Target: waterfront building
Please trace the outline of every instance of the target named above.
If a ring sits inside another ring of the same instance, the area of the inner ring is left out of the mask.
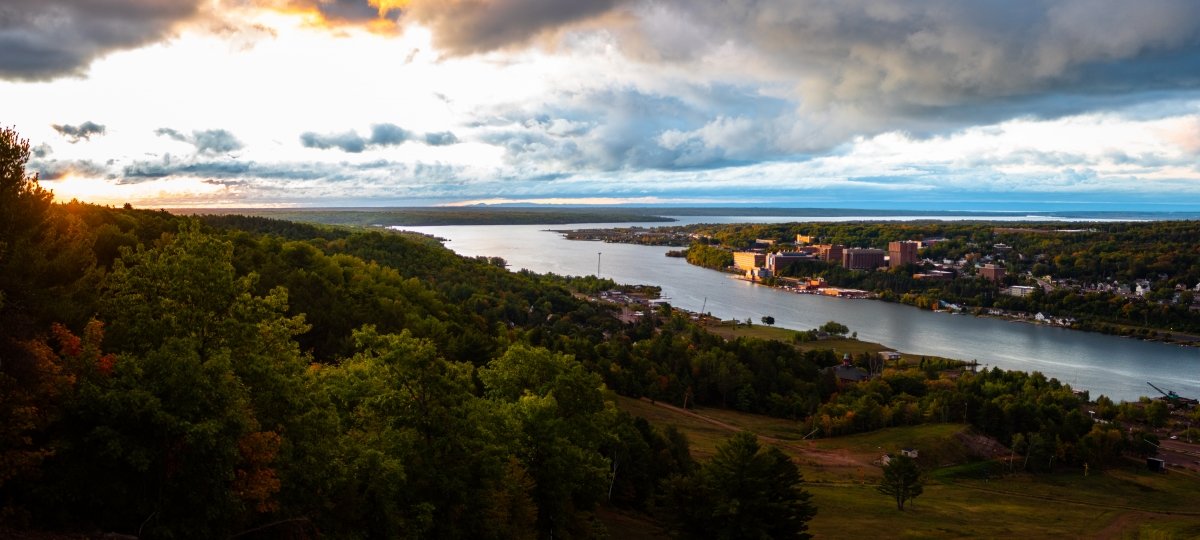
[[[773,276],[771,270],[759,267],[747,270],[744,277],[753,281],[769,279]]]
[[[766,256],[766,267],[772,272],[778,274],[781,269],[785,269],[794,262],[816,260],[810,253],[796,252],[779,252],[769,254]]]
[[[917,261],[917,253],[920,243],[913,241],[894,241],[889,243],[888,249],[889,259],[889,266],[894,268],[916,263]]]
[[[766,254],[759,252],[747,251],[733,252],[735,267],[740,270],[751,270],[755,268],[764,266],[766,261]]]
[[[843,266],[849,269],[855,269],[868,270],[878,268],[884,265],[886,252],[880,249],[866,248],[852,248],[843,251],[843,257],[842,262]]]

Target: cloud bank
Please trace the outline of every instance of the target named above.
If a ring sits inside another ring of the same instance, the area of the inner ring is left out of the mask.
[[[92,61],[112,51],[132,48],[159,41],[171,35],[176,25],[198,17],[203,0],[5,0],[0,6],[0,78],[23,80],[44,80],[65,76],[80,76]]]
[[[301,145],[307,148],[327,150],[334,149],[349,153],[361,153],[368,149],[402,145],[411,140],[423,140],[428,146],[447,146],[460,142],[452,132],[430,132],[419,138],[413,133],[394,124],[373,124],[369,137],[363,137],[353,130],[337,133],[327,133],[305,132],[300,135]]]

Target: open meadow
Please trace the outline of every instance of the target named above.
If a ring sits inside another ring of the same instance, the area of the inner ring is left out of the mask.
[[[821,538],[1200,538],[1200,508],[1195,504],[1200,490],[1200,478],[1185,472],[1151,473],[1133,459],[1107,471],[1064,469],[1052,474],[1010,473],[1004,459],[983,460],[975,457],[968,425],[958,424],[933,424],[886,429],[844,437],[805,440],[797,422],[713,408],[685,410],[666,404],[618,397],[618,407],[660,426],[673,425],[688,436],[694,456],[701,461],[713,456],[715,446],[736,430],[750,430],[791,456],[801,470],[819,513],[810,523],[810,532]],[[886,452],[896,453],[902,448],[917,448],[926,475],[925,492],[903,511],[897,511],[892,500],[874,490],[882,469],[874,462]]]

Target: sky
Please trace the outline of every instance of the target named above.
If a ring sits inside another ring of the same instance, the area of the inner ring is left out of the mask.
[[[445,0],[4,0],[0,5],[0,125],[15,127],[33,148],[29,167],[59,199],[158,207],[393,206],[545,203],[550,204],[737,205],[871,208],[1200,210],[1200,2],[1191,0]]]

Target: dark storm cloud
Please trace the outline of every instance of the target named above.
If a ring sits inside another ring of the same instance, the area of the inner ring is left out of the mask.
[[[363,23],[372,21],[380,18],[379,9],[368,4],[368,0],[291,0],[285,3],[267,0],[260,3],[268,5],[278,5],[282,3],[291,8],[311,9],[318,12],[327,20],[334,23]]]
[[[90,140],[93,135],[104,135],[107,127],[90,121],[86,121],[76,126],[64,124],[52,124],[52,128],[73,144],[83,140]]]
[[[166,137],[195,146],[197,153],[206,154],[219,154],[233,152],[241,149],[245,146],[231,133],[225,129],[195,130],[189,135],[170,128],[161,128],[155,131],[157,135]]]
[[[995,121],[1020,115],[1072,114],[1104,106],[1105,97],[1154,91],[1193,90],[1200,86],[1200,3],[1193,0],[985,0],[966,2],[959,0],[671,0],[564,2],[555,0],[416,0],[401,12],[399,21],[417,21],[432,29],[435,43],[450,54],[466,54],[500,49],[569,28],[613,37],[625,54],[652,63],[690,64],[780,86],[809,122],[829,126],[818,138],[835,145],[849,135],[894,129],[940,131],[970,122]],[[1048,96],[1064,97],[1046,111],[1021,106]]]
[[[112,51],[131,48],[160,40],[171,34],[176,24],[197,17],[202,0],[4,0],[0,5],[0,78],[23,80],[45,80],[63,76],[81,74],[92,61]]]
[[[967,3],[954,0],[919,0],[905,3],[886,0],[772,0],[745,2],[663,0],[638,7],[642,22],[631,52],[663,61],[701,58],[730,42],[745,48],[762,61],[765,70],[776,70],[794,80],[804,108],[817,109],[848,102],[867,112],[923,115],[937,113],[939,109],[1056,92],[1119,93],[1195,86],[1200,80],[1196,66],[1200,57],[1200,3],[1190,0],[1149,0],[1137,3],[1120,0],[981,0]],[[693,32],[671,31],[674,26],[691,27]]]
[[[577,1],[549,0],[468,0],[456,1],[434,0],[414,0],[401,12],[401,21],[416,21],[432,29],[436,46],[454,54],[468,54],[523,44],[542,33],[593,18],[611,11],[614,7],[626,2],[622,0],[599,0]]]

